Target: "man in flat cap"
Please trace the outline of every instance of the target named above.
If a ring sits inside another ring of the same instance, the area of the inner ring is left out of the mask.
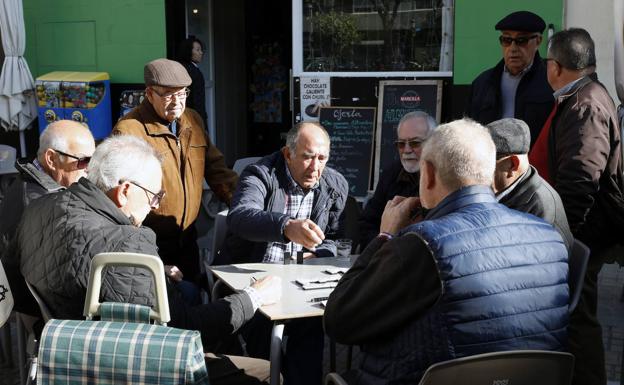
[[[199,275],[199,254],[196,242],[197,235],[194,224],[200,208],[204,178],[215,193],[222,201],[229,205],[237,180],[237,175],[226,166],[223,155],[210,141],[205,132],[202,118],[194,110],[185,108],[188,88],[192,81],[184,67],[180,63],[166,59],[157,59],[145,64],[144,77],[146,88],[146,97],[143,102],[120,120],[114,127],[113,134],[131,134],[142,138],[152,145],[162,158],[163,178],[163,188],[166,193],[158,208],[152,211],[143,223],[156,232],[160,257],[167,266],[166,270],[172,279],[195,281]]]
[[[561,235],[569,251],[573,242],[573,237],[570,230],[562,201],[558,193],[540,176],[535,168],[529,164],[528,154],[531,137],[528,125],[524,121],[513,118],[505,118],[493,122],[487,125],[496,148],[496,166],[494,177],[493,188],[498,202],[510,208],[535,215],[554,225]]]
[[[483,125],[502,118],[517,118],[526,122],[530,128],[532,144],[536,139],[552,109],[554,101],[552,89],[547,81],[545,64],[539,54],[538,49],[542,41],[542,33],[545,28],[545,23],[542,18],[532,12],[524,11],[510,13],[496,24],[495,29],[501,32],[499,39],[502,49],[503,59],[494,67],[483,72],[473,81],[471,93],[466,114]]]

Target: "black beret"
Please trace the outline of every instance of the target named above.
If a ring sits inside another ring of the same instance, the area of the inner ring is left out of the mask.
[[[490,132],[492,138],[495,145],[497,154],[501,154],[505,155],[512,154],[526,154],[529,152],[530,140],[530,130],[527,124],[522,120],[511,118],[505,118],[490,123],[486,126]]]
[[[542,33],[546,26],[545,22],[540,16],[528,11],[517,11],[506,16],[495,25],[495,30],[504,30]]]

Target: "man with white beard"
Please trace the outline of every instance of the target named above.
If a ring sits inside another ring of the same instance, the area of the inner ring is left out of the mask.
[[[419,196],[419,162],[421,154],[421,145],[431,134],[437,126],[436,120],[424,111],[414,111],[406,114],[401,118],[397,127],[397,139],[395,143],[399,155],[400,161],[395,162],[383,171],[372,198],[367,203],[360,218],[359,225],[360,235],[359,244],[363,250],[369,242],[378,235],[381,221],[381,217],[387,202],[391,200],[396,196]]]

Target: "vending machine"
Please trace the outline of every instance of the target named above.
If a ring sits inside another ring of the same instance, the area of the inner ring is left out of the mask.
[[[52,122],[63,119],[73,120],[81,123],[88,127],[96,140],[102,139],[108,136],[112,129],[111,103],[110,92],[110,82],[108,73],[102,72],[78,72],[56,71],[38,77],[36,81],[36,90],[38,105],[38,112],[40,132]]]

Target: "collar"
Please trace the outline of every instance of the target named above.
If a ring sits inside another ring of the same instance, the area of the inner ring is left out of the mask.
[[[490,186],[482,185],[473,185],[469,186],[463,187],[446,196],[438,205],[429,211],[424,219],[427,220],[431,220],[439,218],[449,214],[471,204],[480,203],[492,203],[496,202],[493,191]]]
[[[556,100],[560,97],[566,94],[572,90],[575,86],[580,81],[586,77],[584,76],[582,77],[577,79],[573,81],[568,83],[564,86],[558,90],[553,93],[553,95]]]
[[[530,170],[530,167],[519,177],[509,186],[504,190],[496,194],[496,200],[499,202],[512,192],[518,185],[520,182],[527,174]]]
[[[532,60],[525,68],[516,75],[512,75],[509,71],[505,64],[504,66],[503,64],[503,72],[507,74],[509,77],[514,78],[521,78],[528,72],[529,72],[533,65],[534,60],[533,62]]]
[[[418,185],[419,183],[419,171],[412,173],[407,172],[401,165],[401,168],[398,175],[397,176],[396,181],[398,182],[402,182],[414,184]]]
[[[36,157],[32,162],[33,166],[38,170],[42,172],[46,172],[45,171],[40,163]]]
[[[66,189],[57,183],[54,179],[47,174],[39,162],[35,158],[31,163],[21,159],[18,159],[15,164],[16,169],[23,175],[33,180],[42,187],[49,192],[54,192]]]
[[[138,111],[140,116],[140,120],[146,128],[148,135],[154,136],[159,135],[171,135],[175,136],[171,130],[170,122],[160,117],[157,113],[152,105],[146,97],[138,107]],[[178,136],[184,129],[186,125],[184,118],[186,111],[184,111],[181,117],[176,120],[177,132]]]

